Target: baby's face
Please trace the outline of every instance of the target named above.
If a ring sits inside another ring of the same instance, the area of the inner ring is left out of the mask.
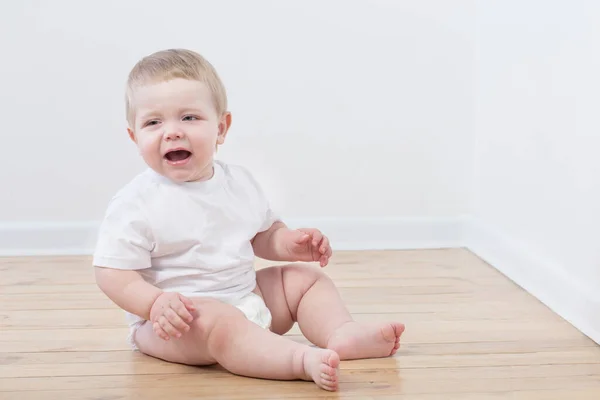
[[[212,177],[212,165],[216,144],[222,144],[230,124],[230,114],[218,115],[209,89],[204,83],[181,79],[139,87],[133,95],[133,104],[135,115],[134,126],[128,130],[130,136],[136,143],[145,162],[154,170],[172,180],[178,182],[203,180]]]

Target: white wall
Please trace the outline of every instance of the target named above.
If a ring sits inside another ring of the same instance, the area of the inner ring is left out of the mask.
[[[473,216],[478,225],[474,246],[496,266],[585,332],[600,340],[600,298],[597,293],[600,281],[600,247],[598,243],[600,220],[600,121],[597,114],[600,109],[600,4],[594,0],[562,1],[504,1],[479,1],[477,5],[476,56],[476,145],[474,170]]]
[[[228,141],[218,157],[250,167],[258,176],[282,213],[290,218],[347,217],[452,217],[466,213],[468,182],[464,179],[470,167],[472,98],[473,2],[436,0],[413,2],[379,1],[169,1],[28,1],[1,3],[0,8],[0,47],[4,50],[0,72],[3,150],[0,160],[0,181],[5,189],[0,197],[0,222],[33,226],[40,222],[83,222],[99,220],[111,195],[143,167],[126,135],[123,111],[123,87],[128,71],[141,56],[166,47],[188,47],[203,53],[216,65],[227,85],[234,120]]]

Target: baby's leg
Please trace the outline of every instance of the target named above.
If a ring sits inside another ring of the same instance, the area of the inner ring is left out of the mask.
[[[262,269],[257,272],[257,281],[265,301],[273,316],[272,328],[275,333],[283,334],[289,330],[296,320],[301,330],[308,340],[319,347],[331,349],[337,352],[342,360],[385,357],[395,354],[399,347],[399,339],[405,328],[402,323],[396,322],[359,323],[354,321],[345,306],[333,282],[321,270],[311,266],[299,265],[290,265],[281,267],[273,267]]]
[[[247,320],[243,313],[232,306],[212,300],[201,300],[196,302],[197,311],[191,329],[180,338],[172,338],[166,342],[153,332],[151,324],[147,322],[140,327],[135,336],[135,342],[142,353],[168,361],[191,365],[207,365],[218,363],[234,374],[257,378],[284,380],[312,380],[320,387],[327,390],[338,390],[338,377],[339,357],[334,351],[311,348],[270,332]]]

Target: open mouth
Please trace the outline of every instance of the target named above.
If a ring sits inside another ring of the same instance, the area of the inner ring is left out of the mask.
[[[181,149],[177,149],[179,150],[173,150],[166,153],[164,157],[166,160],[172,163],[180,163],[184,162],[191,157],[192,153],[189,151]]]

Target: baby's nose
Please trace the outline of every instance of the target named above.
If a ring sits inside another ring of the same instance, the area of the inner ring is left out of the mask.
[[[179,131],[170,131],[165,135],[165,139],[168,140],[177,140],[182,138],[183,134]]]

